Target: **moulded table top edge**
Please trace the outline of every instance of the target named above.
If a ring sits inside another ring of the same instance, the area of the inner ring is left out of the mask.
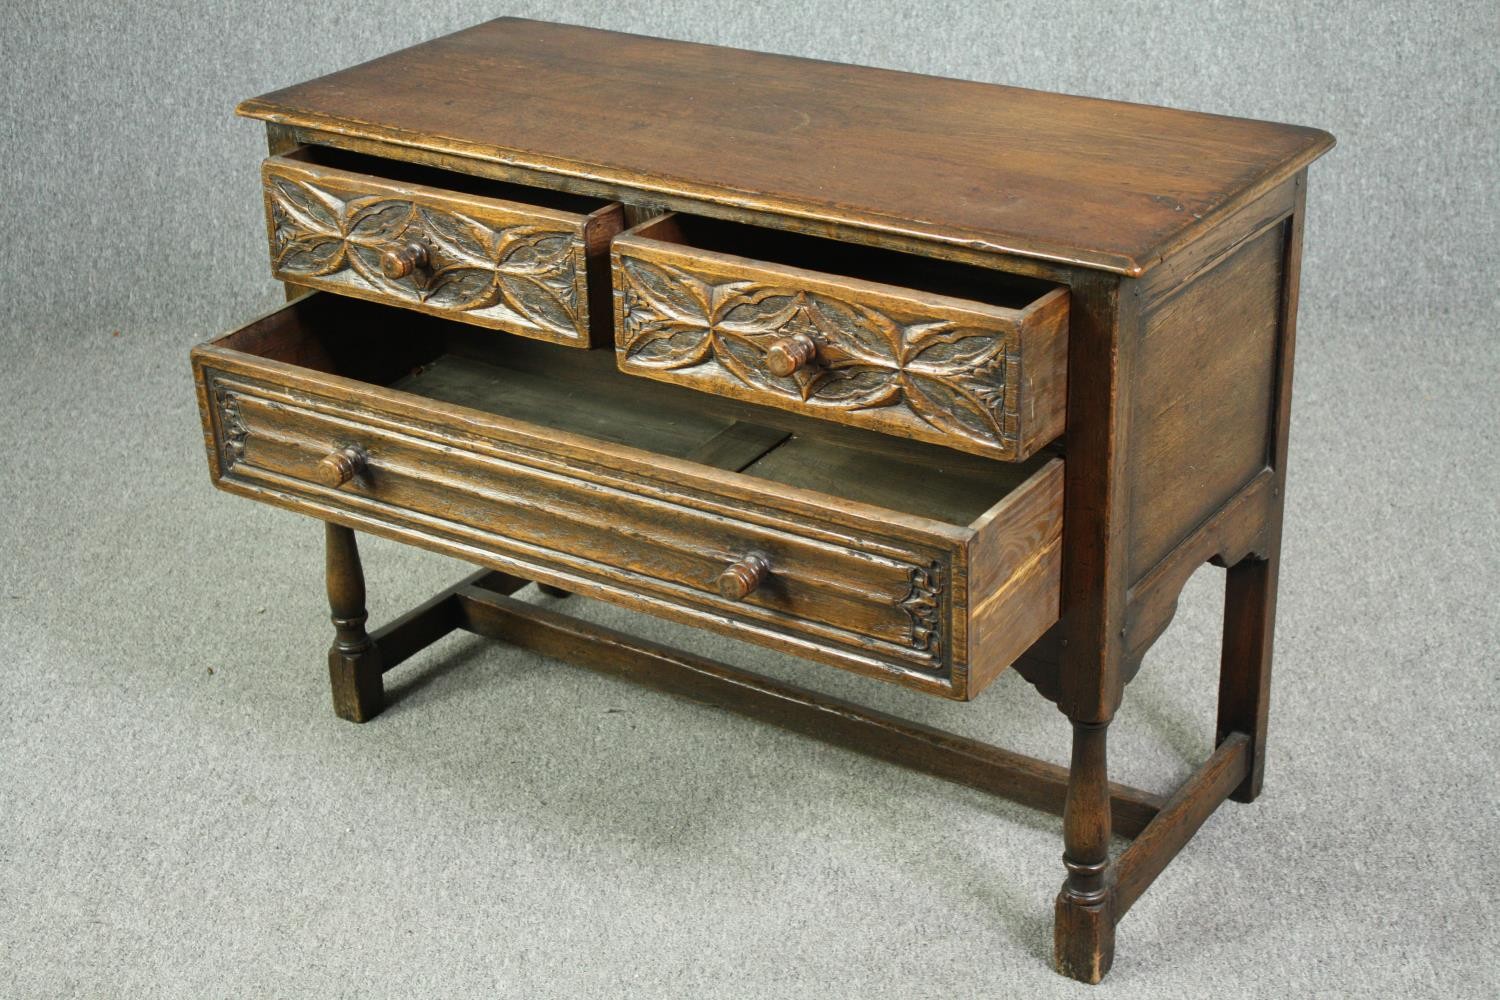
[[[247,117],[697,200],[1137,276],[1227,213],[1290,177],[1333,146],[1333,136],[1315,129],[828,62],[503,17],[338,72],[243,102],[237,110]]]

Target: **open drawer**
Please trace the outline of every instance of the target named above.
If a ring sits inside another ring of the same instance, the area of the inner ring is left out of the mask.
[[[192,352],[213,480],[221,488],[481,564],[960,700],[974,696],[1058,619],[1063,460],[1044,455],[1024,464],[1005,463],[810,420],[622,375],[608,352],[580,352],[492,336],[452,322],[327,295],[313,294]]]
[[[623,212],[617,203],[495,181],[317,146],[309,146],[263,161],[262,176],[273,275],[286,282],[409,308],[527,337],[579,347],[610,342],[609,240],[622,228]]]
[[[622,370],[764,405],[1005,460],[1024,460],[1060,436],[1065,422],[1068,289],[1001,272],[880,249],[670,212],[615,237],[611,252],[614,272],[616,345]]]

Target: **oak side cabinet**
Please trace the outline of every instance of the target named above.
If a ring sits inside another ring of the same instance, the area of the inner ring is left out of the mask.
[[[1255,799],[1262,781],[1307,166],[1334,142],[1316,130],[503,18],[241,104],[239,114],[266,122],[270,150],[261,172],[271,274],[287,287],[289,304],[192,351],[210,472],[217,487],[325,521],[328,593],[336,633],[328,663],[337,715],[363,723],[382,710],[382,675],[442,635],[460,628],[722,706],[1062,815],[1065,877],[1055,908],[1055,965],[1064,975],[1096,983],[1111,966],[1116,924],[1222,801]],[[972,700],[1009,667],[1059,708],[1072,727],[1072,763],[1065,769],[615,632],[509,596],[530,581],[549,593],[603,599],[950,699]],[[1167,799],[1107,780],[1106,733],[1126,687],[1171,617],[1183,583],[1206,560],[1228,571],[1214,753]],[[446,553],[483,569],[393,622],[368,632],[358,530]],[[1112,833],[1134,839],[1112,858]]]

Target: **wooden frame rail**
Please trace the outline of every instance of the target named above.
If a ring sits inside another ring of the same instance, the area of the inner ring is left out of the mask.
[[[1070,769],[939,729],[901,719],[824,694],[762,676],[515,599],[511,595],[529,582],[501,572],[480,570],[369,635],[371,650],[365,670],[384,674],[451,631],[462,630],[728,710],[833,744],[997,795],[1059,816],[1065,811]],[[1108,787],[1113,831],[1134,841],[1110,863],[1106,882],[1114,919],[1123,916],[1211,815],[1247,777],[1250,767],[1250,737],[1231,731],[1202,766],[1169,798],[1111,781]]]

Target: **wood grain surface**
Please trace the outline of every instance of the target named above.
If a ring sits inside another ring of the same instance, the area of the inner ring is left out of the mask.
[[[247,116],[598,183],[682,196],[778,214],[1138,275],[1227,212],[1280,183],[1332,146],[1332,136],[1314,129],[909,74],[517,19],[499,19],[245,102],[238,109]]]

